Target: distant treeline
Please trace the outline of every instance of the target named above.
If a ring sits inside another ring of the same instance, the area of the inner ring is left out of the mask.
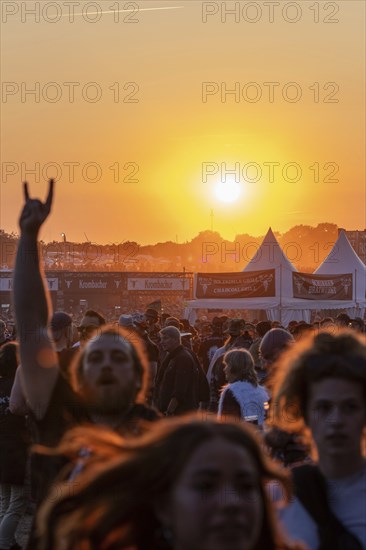
[[[190,241],[179,243],[170,241],[143,246],[133,241],[127,241],[105,244],[86,242],[80,243],[57,241],[47,243],[40,241],[46,267],[54,269],[74,269],[120,271],[182,271],[221,272],[239,271],[248,263],[258,249],[264,237],[245,234],[238,234],[233,241],[226,240],[217,232],[206,230],[201,232]],[[338,236],[338,226],[332,223],[322,223],[314,227],[307,225],[297,225],[284,233],[274,232],[281,248],[299,271],[311,272],[320,264],[330,251]],[[18,235],[0,230],[0,267],[13,269]]]

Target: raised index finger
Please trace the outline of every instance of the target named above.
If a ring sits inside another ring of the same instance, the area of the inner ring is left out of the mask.
[[[45,205],[48,211],[51,209],[52,202],[53,198],[54,182],[54,179],[50,179],[49,182],[49,189],[47,197],[45,203]]]
[[[24,196],[26,203],[29,199],[28,183],[24,181],[23,185]]]

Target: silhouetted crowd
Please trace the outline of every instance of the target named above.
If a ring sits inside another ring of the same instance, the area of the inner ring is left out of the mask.
[[[38,248],[39,231],[51,212],[54,183],[50,181],[46,202],[31,198],[25,183],[25,200],[19,223],[21,231],[14,274],[15,329],[0,319],[0,550],[23,548],[16,540],[17,527],[30,501],[34,512],[27,548],[31,550],[276,550],[284,549],[337,550],[366,550],[366,468],[365,455],[366,393],[366,348],[364,320],[342,313],[310,323],[292,321],[285,327],[278,321],[255,321],[251,323],[224,315],[199,319],[193,324],[152,307],[110,319],[91,309],[75,322],[70,314],[60,311],[52,313]]]

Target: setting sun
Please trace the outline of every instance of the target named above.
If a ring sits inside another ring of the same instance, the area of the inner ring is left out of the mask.
[[[228,203],[232,203],[236,201],[239,197],[241,193],[241,184],[236,181],[234,177],[226,178],[226,181],[218,181],[215,187],[215,194],[217,199],[221,202]]]

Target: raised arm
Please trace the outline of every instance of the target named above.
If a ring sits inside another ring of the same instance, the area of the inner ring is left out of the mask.
[[[58,362],[56,353],[48,333],[48,318],[52,314],[48,290],[39,258],[38,245],[37,241],[40,228],[50,213],[52,204],[54,182],[50,179],[47,200],[43,203],[37,199],[30,199],[28,191],[28,185],[24,182],[24,191],[25,203],[19,220],[20,230],[20,238],[17,253],[14,274],[14,302],[17,327],[20,345],[20,357],[22,368],[25,396],[34,414],[41,420],[47,409],[52,392],[58,376]]]

